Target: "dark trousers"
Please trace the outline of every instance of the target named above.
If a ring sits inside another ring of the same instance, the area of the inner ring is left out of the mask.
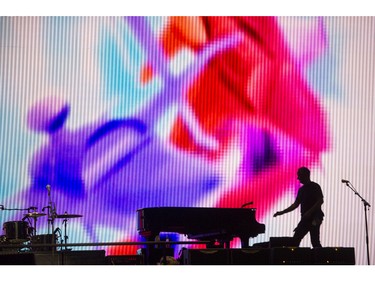
[[[313,248],[318,248],[322,247],[320,241],[320,231],[321,221],[317,224],[313,225],[311,221],[307,221],[309,222],[300,222],[296,229],[295,230],[294,236],[293,236],[298,246],[307,233],[310,232],[310,237]]]

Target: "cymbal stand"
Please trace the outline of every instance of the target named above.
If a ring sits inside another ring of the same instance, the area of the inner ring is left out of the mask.
[[[367,212],[368,210],[371,206],[357,191],[351,183],[349,182],[346,182],[346,186],[348,186],[361,200],[364,205],[365,224],[366,236],[367,257],[368,265],[370,265],[370,261],[369,246],[368,228],[367,217]],[[349,184],[350,183],[350,186]]]
[[[36,236],[37,234],[37,217],[32,218],[34,219],[34,224],[33,235]]]
[[[67,223],[68,219],[67,218],[63,220],[64,228],[64,241],[63,241],[65,245],[65,247],[64,251],[69,251],[72,249],[68,249],[66,245],[67,245],[68,236],[67,235]]]
[[[49,202],[48,206],[44,208],[48,208],[48,220],[51,225],[51,233],[53,238],[54,238],[55,233],[54,222],[55,219],[57,214],[56,213],[56,207],[54,202],[52,201],[51,196],[51,186],[49,185],[46,186],[48,193]],[[55,251],[55,247],[51,247],[52,249],[52,255],[54,255]],[[48,234],[50,234],[50,228],[48,228]],[[55,243],[54,239],[51,240]]]
[[[49,202],[48,206],[44,207],[47,208],[48,208],[48,221],[50,222],[51,228],[51,233],[53,234],[55,230],[54,225],[54,221],[56,217],[56,206],[54,202],[52,201],[51,196],[51,189],[50,185],[47,185],[48,194]],[[48,227],[48,234],[50,234],[50,230]]]

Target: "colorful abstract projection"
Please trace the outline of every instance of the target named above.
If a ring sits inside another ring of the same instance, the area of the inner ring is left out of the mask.
[[[168,206],[240,207],[244,203],[253,201],[260,223],[275,202],[295,183],[295,171],[302,165],[311,167],[319,164],[321,155],[329,148],[328,124],[317,94],[304,79],[304,66],[317,54],[316,49],[305,49],[305,56],[297,56],[288,43],[276,18],[268,17],[169,17],[158,21],[154,18],[138,17],[122,18],[122,32],[100,30],[93,64],[98,68],[98,79],[102,89],[100,93],[106,113],[96,120],[76,127],[66,126],[75,106],[58,94],[41,98],[28,109],[27,118],[28,130],[44,137],[45,141],[32,153],[29,168],[30,185],[18,195],[26,205],[45,206],[46,185],[50,185],[58,210],[83,214],[81,236],[76,238],[82,242],[117,241],[135,241],[141,239],[136,230],[136,210],[145,207]],[[319,49],[324,49],[325,33],[318,18],[315,25]],[[134,248],[116,248],[112,253],[134,253]],[[81,111],[91,111],[88,106]]]

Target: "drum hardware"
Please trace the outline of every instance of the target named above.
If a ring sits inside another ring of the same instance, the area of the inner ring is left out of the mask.
[[[72,249],[67,249],[67,242],[68,238],[67,233],[67,225],[68,219],[82,217],[82,215],[74,214],[69,214],[66,212],[63,214],[56,214],[56,206],[51,197],[51,186],[47,185],[46,187],[48,191],[49,205],[42,208],[42,212],[37,212],[38,208],[33,206],[28,208],[5,208],[4,205],[0,205],[0,210],[18,210],[27,211],[21,221],[12,221],[4,223],[3,228],[5,235],[0,237],[0,244],[15,245],[19,245],[19,247],[11,246],[18,251],[23,248],[27,247],[30,251],[30,246],[22,246],[25,242],[33,244],[40,244],[40,241],[47,244],[57,244],[57,231],[59,234],[61,247],[61,251],[65,242],[65,250],[67,251]],[[38,218],[44,216],[48,216],[48,222],[51,224],[52,234],[50,234],[50,228],[48,228],[48,234],[41,235],[37,235],[37,222]],[[62,239],[62,234],[60,228],[54,228],[54,219],[63,219],[64,229],[64,239]],[[51,250],[56,248],[48,246]],[[43,212],[47,209],[47,214]],[[39,247],[45,249],[47,247]],[[33,219],[33,222],[30,220]]]
[[[63,246],[62,247],[63,243],[63,238],[61,229],[58,226],[54,231],[53,233],[56,237],[56,241],[58,241],[59,241],[60,247],[61,252],[63,249],[62,250]],[[59,242],[55,242],[57,243]]]
[[[5,208],[5,206],[4,205],[0,205],[0,210],[13,211],[28,211],[29,214],[33,209],[34,211],[37,210],[37,207],[31,206],[33,207],[23,208]]]
[[[26,208],[7,208],[3,205],[0,205],[0,210],[5,211],[24,211],[28,212],[21,221],[10,221],[3,223],[3,231],[4,235],[0,239],[0,244],[6,247],[2,248],[8,252],[21,252],[26,250],[28,246],[24,244],[30,242],[30,237],[34,228],[31,227],[31,223],[30,218],[35,216],[37,208],[33,206]],[[29,221],[24,221],[27,219]],[[35,211],[34,213],[31,212]]]
[[[31,213],[32,211],[36,212],[38,208],[33,206],[28,208],[28,213]]]
[[[36,218],[47,215],[44,213],[33,212],[33,213],[24,214],[25,217]]]
[[[0,244],[3,243],[7,242],[6,241],[6,236],[5,235],[1,235],[0,238]]]
[[[50,230],[53,233],[55,229],[54,225],[54,221],[56,217],[56,206],[55,202],[52,201],[51,192],[51,185],[47,184],[46,187],[46,188],[48,192],[48,200],[49,198],[48,206],[43,207],[42,210],[43,212],[46,208],[47,210],[48,221],[51,226],[51,228],[52,229],[48,229],[48,234],[50,234]]]
[[[65,219],[63,220],[64,228],[64,239],[63,241],[65,245],[65,251],[69,251],[72,249],[68,249],[66,245],[67,243],[68,238],[67,233],[67,222],[69,218],[77,218],[82,217],[82,215],[72,214],[68,214],[66,211],[65,213],[60,215],[56,215],[56,218],[61,219]]]
[[[33,213],[24,214],[24,218],[23,221],[26,218],[33,218],[34,220],[34,225],[32,235],[37,235],[37,220],[39,217],[46,216],[46,214],[45,213],[31,212]]]
[[[6,244],[6,236],[5,235],[1,235],[0,238],[0,252],[5,250],[3,249],[2,245],[4,245]]]

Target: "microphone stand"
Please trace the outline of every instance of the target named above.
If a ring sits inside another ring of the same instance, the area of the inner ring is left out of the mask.
[[[371,206],[356,190],[352,184],[349,185],[349,182],[346,182],[346,186],[348,186],[361,200],[364,206],[365,221],[366,237],[367,256],[368,265],[370,265],[370,261],[369,246],[368,228],[367,215],[368,208],[372,207]]]
[[[51,187],[48,185],[47,184],[48,196],[49,200],[48,213],[49,220],[51,224],[51,229],[52,237],[51,242],[55,243],[56,242],[54,238],[55,235],[54,230],[54,221],[56,217],[56,208],[54,202],[52,202],[51,195]],[[54,255],[55,250],[54,248],[56,247],[52,247],[52,255]],[[48,233],[49,235],[49,230]],[[51,214],[50,212],[51,210]]]

